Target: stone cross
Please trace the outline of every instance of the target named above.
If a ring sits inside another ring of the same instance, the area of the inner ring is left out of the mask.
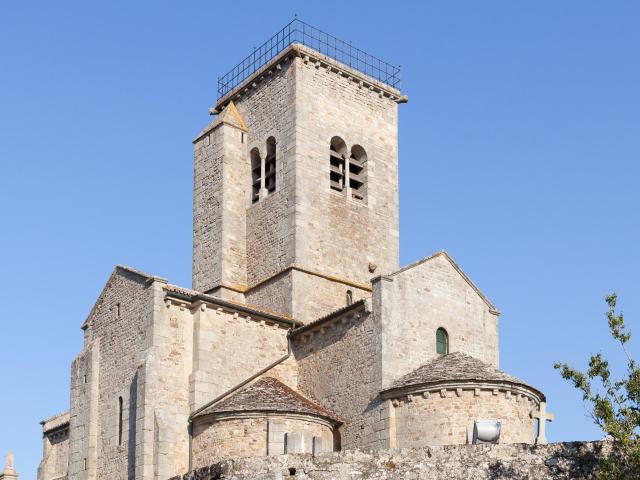
[[[539,427],[538,430],[538,434],[535,443],[538,444],[547,444],[546,433],[546,422],[549,421],[550,422],[554,420],[554,414],[546,412],[546,402],[540,402],[539,410],[537,412],[533,410],[530,413],[531,418],[538,419],[538,423]]]

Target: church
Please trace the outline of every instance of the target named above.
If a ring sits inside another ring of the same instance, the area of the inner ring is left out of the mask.
[[[192,286],[188,288],[127,266],[116,266],[83,324],[84,345],[71,365],[70,410],[42,422],[44,451],[37,479],[167,479],[224,458],[358,450],[416,448],[435,445],[490,443],[545,443],[546,399],[542,391],[499,369],[499,311],[446,252],[438,252],[407,266],[399,266],[398,108],[408,100],[399,89],[399,69],[296,19],[219,80],[213,121],[194,137],[193,242]]]

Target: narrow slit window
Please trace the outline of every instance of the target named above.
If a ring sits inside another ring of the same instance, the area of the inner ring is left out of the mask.
[[[346,295],[346,305],[348,306],[353,304],[353,294],[351,290],[347,290]]]
[[[123,433],[123,398],[120,396],[118,399],[118,445],[120,446],[122,445]]]
[[[267,154],[265,160],[265,187],[268,193],[273,193],[276,189],[276,141],[274,137],[268,137],[266,144],[266,148]]]
[[[262,178],[262,163],[260,154],[258,148],[253,148],[250,153],[251,160],[252,182],[252,203],[256,203],[260,199],[260,194]]]
[[[448,334],[444,328],[438,328],[436,334],[436,350],[438,354],[445,355],[449,353],[449,339]]]
[[[330,180],[330,188],[334,190],[342,192],[345,186],[345,179],[346,175],[345,166],[345,161],[347,150],[345,142],[339,137],[332,137],[330,144],[330,153],[329,157],[330,163],[330,170],[329,174]]]

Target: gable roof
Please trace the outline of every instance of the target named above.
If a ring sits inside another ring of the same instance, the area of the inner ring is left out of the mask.
[[[544,394],[517,377],[508,374],[489,364],[462,352],[454,352],[449,354],[440,356],[426,363],[395,381],[391,387],[385,391],[390,391],[411,386],[433,385],[444,382],[496,382],[514,385],[523,386],[536,392],[544,399]]]
[[[234,126],[246,132],[248,131],[246,124],[242,116],[235,105],[233,101],[230,101],[222,111],[218,117],[217,120],[222,123],[226,123]]]
[[[212,122],[203,129],[192,141],[194,144],[217,127],[224,123],[235,127],[245,132],[249,131],[247,126],[242,116],[235,105],[233,101],[230,101]],[[218,112],[214,109],[210,109],[210,114],[215,114]]]
[[[337,425],[343,422],[333,413],[324,407],[313,402],[276,379],[271,377],[263,377],[250,385],[196,414],[194,418],[202,417],[213,414],[250,412],[262,412],[295,413],[316,416],[326,419]]]
[[[440,257],[446,259],[471,288],[475,291],[488,307],[491,313],[498,315],[500,314],[499,310],[492,303],[465,273],[446,251],[443,250],[408,265],[386,276],[387,278],[391,278],[408,270],[433,260]]]
[[[101,301],[111,285],[111,284],[116,276],[124,273],[135,276],[142,280],[150,283],[154,281],[157,281],[161,283],[168,283],[167,279],[140,271],[131,267],[119,264],[114,269],[109,277],[87,317],[81,327],[83,330],[87,328],[89,321],[102,302]]]

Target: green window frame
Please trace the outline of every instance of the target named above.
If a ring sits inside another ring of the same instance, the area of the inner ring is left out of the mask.
[[[438,354],[445,355],[449,353],[449,341],[448,334],[444,328],[438,328],[436,332],[436,351]]]

